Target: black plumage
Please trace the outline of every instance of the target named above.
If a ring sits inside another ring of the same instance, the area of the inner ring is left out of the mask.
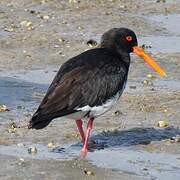
[[[123,92],[127,79],[130,62],[130,53],[132,52],[143,58],[150,66],[162,76],[166,76],[166,72],[157,64],[153,58],[143,51],[142,47],[137,45],[137,39],[134,32],[125,28],[114,28],[103,34],[99,48],[89,50],[71,59],[64,63],[55,77],[46,94],[39,107],[30,121],[28,126],[29,128],[40,129],[45,127],[55,118],[67,115],[76,120],[76,124],[82,139],[83,145],[81,152],[83,156],[87,154],[88,150],[88,144],[90,135],[93,125],[94,118],[104,113],[112,107],[117,101]],[[87,130],[84,134],[83,125],[81,118],[88,117]]]
[[[31,121],[32,127],[37,129],[42,128],[48,124],[54,118],[64,116],[77,111],[76,109],[88,105],[92,107],[100,105],[104,103],[118,92],[122,90],[125,80],[126,82],[129,65],[125,62],[119,57],[114,55],[114,56],[104,48],[90,50],[80,55],[75,57],[64,64],[60,69],[49,88],[46,95],[43,100],[34,116],[33,116]]]
[[[29,123],[29,128],[40,129],[46,127],[50,123],[52,119],[74,113],[78,111],[77,109],[88,105],[88,106],[92,107],[101,105],[114,96],[119,92],[121,94],[123,90],[125,81],[126,83],[129,68],[130,60],[129,52],[132,52],[132,47],[137,45],[137,41],[136,36],[133,31],[123,28],[114,28],[105,33],[102,37],[101,43],[100,47],[86,51],[79,55],[69,60],[63,64],[55,77],[46,94],[39,107],[33,116]],[[126,37],[131,36],[134,40],[131,42],[127,42]]]

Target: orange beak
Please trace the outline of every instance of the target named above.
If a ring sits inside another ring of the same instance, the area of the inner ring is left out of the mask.
[[[166,76],[166,72],[157,64],[159,63],[156,63],[154,59],[144,51],[142,47],[138,46],[134,46],[133,49],[133,53],[137,54],[139,56],[144,59],[144,61],[148,63],[152,68],[153,69],[160,74],[161,77]]]

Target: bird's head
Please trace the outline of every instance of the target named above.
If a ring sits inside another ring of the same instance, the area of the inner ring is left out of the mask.
[[[114,28],[104,33],[101,39],[101,47],[104,47],[116,52],[120,54],[120,55],[124,54],[128,54],[132,52],[144,59],[150,66],[162,76],[166,76],[166,74],[164,70],[160,67],[150,55],[145,52],[141,46],[138,46],[137,38],[135,33],[131,30],[126,28]]]

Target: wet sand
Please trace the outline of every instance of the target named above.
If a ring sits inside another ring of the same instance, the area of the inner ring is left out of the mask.
[[[101,0],[93,1],[72,1],[28,0],[24,1],[18,0],[1,0],[0,5],[0,20],[1,24],[0,35],[0,104],[5,104],[11,111],[0,113],[0,179],[33,179],[84,179],[147,179],[180,180],[180,143],[172,138],[180,136],[180,117],[179,113],[180,101],[180,65],[179,61],[180,53],[180,26],[177,22],[180,16],[180,4],[176,1],[168,0],[164,3],[153,0],[142,1],[138,0],[134,1],[105,1]],[[88,39],[93,39],[99,42],[101,34],[112,27],[127,27],[132,29],[137,33],[140,45],[144,44],[148,52],[166,69],[168,76],[162,79],[148,68],[141,59],[133,55],[129,75],[128,84],[117,106],[107,113],[97,119],[94,124],[92,139],[98,143],[98,148],[91,151],[86,158],[80,158],[79,153],[82,146],[74,121],[64,118],[55,119],[47,128],[39,131],[29,130],[25,127],[33,113],[39,104],[51,81],[62,63],[68,59],[90,48],[87,44]],[[168,122],[168,128],[158,128],[157,123],[162,120]],[[32,154],[27,151],[31,147],[37,147],[37,153]],[[47,146],[51,141],[52,147]],[[16,123],[17,128],[11,123]],[[152,73],[152,77],[147,75]]]

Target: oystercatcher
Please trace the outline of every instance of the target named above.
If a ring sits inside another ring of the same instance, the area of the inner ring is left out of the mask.
[[[29,128],[37,129],[41,129],[45,127],[55,118],[66,116],[75,120],[83,142],[82,154],[86,155],[88,151],[88,143],[93,124],[94,119],[107,111],[117,102],[123,91],[127,80],[130,63],[130,53],[132,52],[143,58],[150,66],[162,76],[166,76],[165,71],[146,53],[144,51],[142,47],[138,46],[136,35],[132,30],[125,28],[113,28],[103,34],[100,45],[99,47],[86,51],[79,55],[72,58],[63,64],[56,75],[47,92],[39,107],[33,116],[29,123]],[[83,118],[88,118],[86,135],[83,130]]]

